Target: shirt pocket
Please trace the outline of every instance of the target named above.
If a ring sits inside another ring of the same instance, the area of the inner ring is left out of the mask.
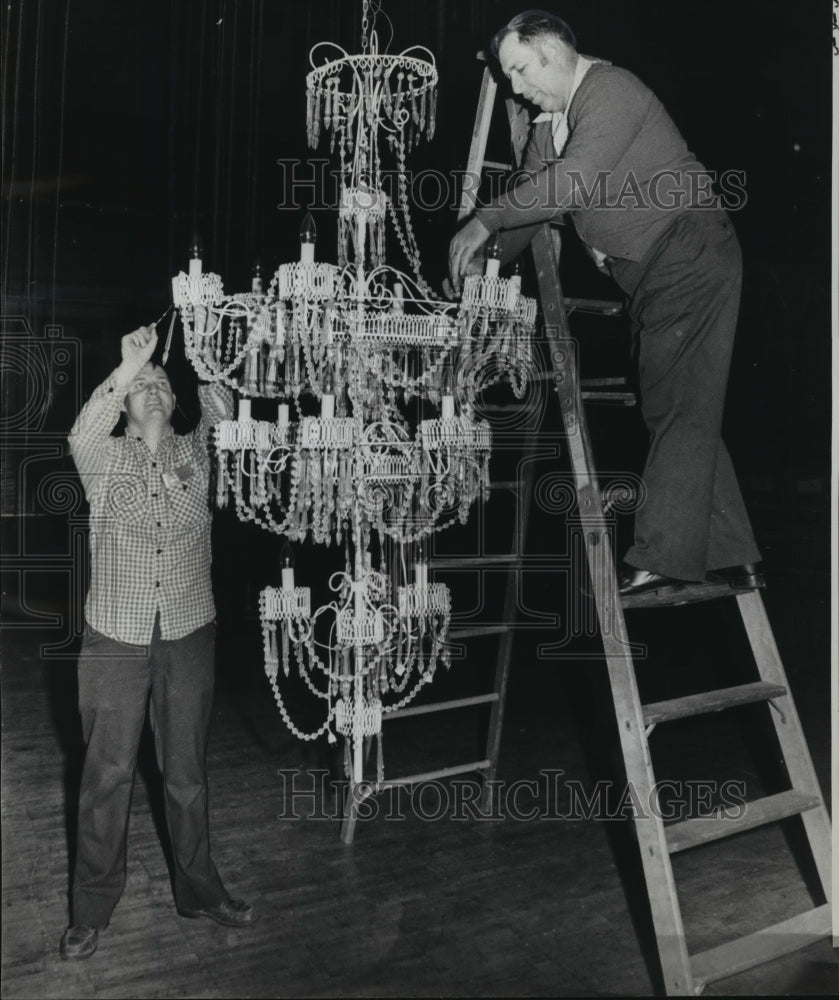
[[[179,528],[189,528],[208,522],[210,517],[208,491],[208,477],[193,466],[189,475],[184,478],[176,476],[177,480],[166,486],[173,517],[173,522]]]

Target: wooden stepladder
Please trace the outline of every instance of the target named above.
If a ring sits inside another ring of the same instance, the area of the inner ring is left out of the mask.
[[[665,988],[668,995],[700,994],[705,985],[801,948],[830,934],[831,825],[759,589],[734,591],[728,584],[698,584],[663,600],[654,592],[621,599],[588,428],[574,349],[565,304],[559,279],[557,250],[548,224],[541,227],[531,243],[547,340],[576,490],[578,509],[584,517],[585,550],[616,716],[627,780],[643,802],[654,802],[656,782],[648,738],[658,723],[757,702],[767,703],[789,779],[789,790],[749,802],[737,819],[720,813],[665,825],[654,809],[634,819]],[[762,930],[699,953],[689,955],[670,855],[798,814],[801,818],[826,902]],[[624,611],[631,608],[660,607],[723,598],[736,601],[754,658],[758,681],[661,702],[641,704]],[[478,186],[475,181],[486,167],[513,167],[484,160],[497,87],[489,67],[485,66],[467,169],[473,183],[464,187],[461,218],[475,206]],[[514,163],[520,167],[530,118],[517,101],[506,99]]]

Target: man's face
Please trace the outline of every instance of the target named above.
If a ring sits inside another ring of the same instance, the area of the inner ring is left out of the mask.
[[[175,398],[165,371],[149,361],[137,374],[129,385],[123,406],[128,422],[143,428],[148,422],[170,423],[175,403]]]
[[[568,76],[558,45],[549,39],[528,44],[521,42],[515,34],[511,33],[504,38],[499,47],[498,58],[502,71],[510,81],[513,92],[544,111],[551,112],[565,110],[569,88]]]

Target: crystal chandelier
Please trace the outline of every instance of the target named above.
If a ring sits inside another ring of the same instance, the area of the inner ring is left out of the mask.
[[[201,379],[222,382],[238,391],[238,417],[215,426],[218,507],[233,503],[238,517],[284,537],[281,586],[261,591],[260,609],[266,673],[283,720],[301,740],[345,738],[347,774],[353,783],[361,781],[363,741],[381,733],[383,713],[405,706],[448,660],[447,640],[452,601],[446,585],[429,581],[427,559],[431,534],[468,517],[471,506],[486,493],[491,443],[489,426],[473,414],[479,392],[505,378],[519,397],[524,392],[536,315],[536,302],[521,295],[520,277],[500,278],[497,243],[488,254],[485,274],[467,278],[460,303],[441,300],[424,281],[409,212],[406,157],[423,137],[432,138],[435,126],[438,71],[428,50],[413,48],[396,55],[380,52],[368,0],[363,1],[362,52],[354,56],[326,42],[312,48],[307,83],[307,133],[312,148],[325,140],[340,162],[337,264],[316,259],[316,227],[309,213],[300,225],[300,259],[281,265],[265,288],[258,272],[248,293],[225,294],[220,276],[203,270],[200,244],[194,244],[188,272],[172,278],[173,299],[182,321],[187,355]],[[329,579],[334,600],[312,610],[310,588],[296,585],[291,543],[309,538],[319,545],[338,545],[344,566]],[[294,668],[323,709],[321,726],[303,732],[293,720],[280,685]],[[412,270],[410,275],[386,264],[388,221]],[[275,421],[252,419],[253,398],[276,400]],[[395,158],[397,185],[389,196],[383,184],[383,156]]]

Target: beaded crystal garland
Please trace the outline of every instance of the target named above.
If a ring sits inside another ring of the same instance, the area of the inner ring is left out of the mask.
[[[467,278],[461,302],[441,301],[424,281],[408,210],[405,162],[410,149],[434,132],[438,73],[428,50],[410,49],[396,55],[380,52],[367,0],[362,19],[362,53],[352,56],[336,46],[316,45],[307,82],[307,133],[313,147],[326,140],[339,159],[341,180],[337,265],[316,259],[316,226],[308,213],[300,226],[300,260],[281,264],[265,287],[257,270],[249,293],[226,294],[220,276],[203,271],[201,247],[194,245],[189,270],[172,279],[173,299],[182,320],[187,355],[201,379],[226,383],[239,393],[238,415],[214,427],[217,506],[233,503],[238,517],[284,537],[281,588],[265,587],[259,601],[266,673],[283,721],[302,740],[346,738],[348,777],[361,781],[363,741],[380,734],[384,715],[407,704],[449,659],[450,594],[445,584],[429,581],[427,558],[432,535],[457,521],[465,522],[475,501],[486,495],[491,447],[490,427],[475,415],[480,392],[504,379],[518,396],[525,392],[536,303],[522,295],[520,277],[499,277],[497,243],[489,251],[485,275]],[[310,588],[297,585],[291,544],[310,540],[322,546],[337,545],[344,567],[327,581],[335,599],[313,609]],[[323,706],[323,722],[303,731],[292,718],[283,689],[298,679]],[[387,224],[391,224],[413,273],[409,275],[385,263]],[[383,149],[394,158],[398,180],[391,196],[382,187]],[[277,417],[255,419],[254,400]]]

